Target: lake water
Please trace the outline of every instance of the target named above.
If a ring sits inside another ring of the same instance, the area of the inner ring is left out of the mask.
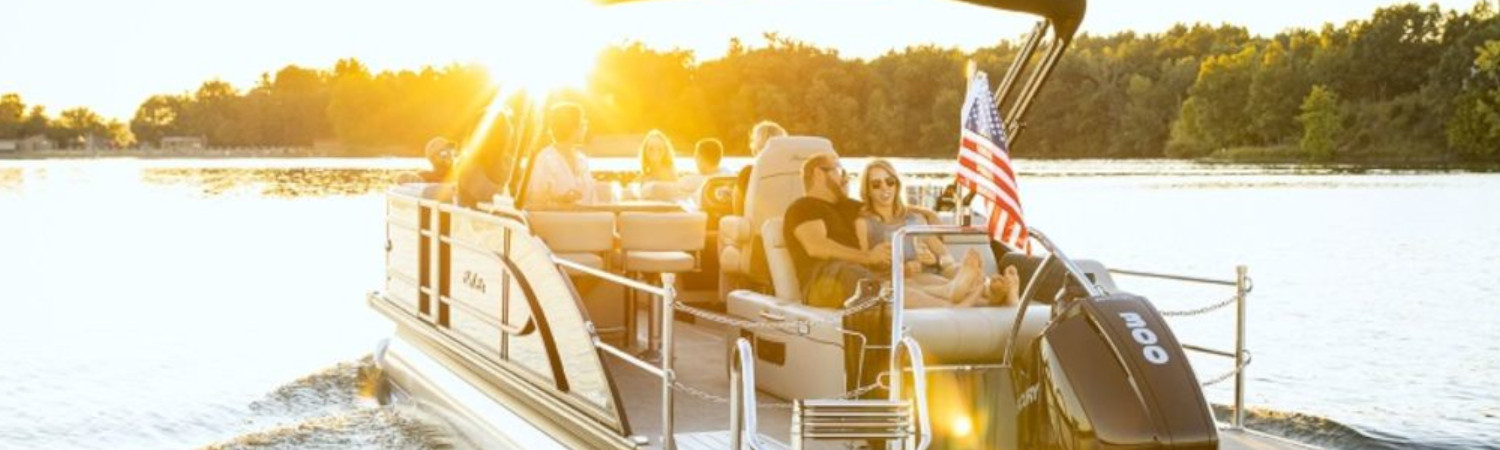
[[[0,448],[192,448],[211,445],[230,447],[427,448],[443,444],[441,425],[409,410],[378,408],[358,395],[361,360],[392,327],[364,305],[364,294],[383,285],[383,190],[395,173],[420,166],[417,160],[96,160],[0,161],[0,410]],[[1256,287],[1249,304],[1248,346],[1255,354],[1247,385],[1253,426],[1328,445],[1351,448],[1500,448],[1500,240],[1500,175],[1420,173],[1335,174],[1301,169],[1203,165],[1163,161],[1020,161],[1022,192],[1030,224],[1046,231],[1073,256],[1096,259],[1116,267],[1231,278],[1235,264],[1247,264]],[[1122,287],[1147,295],[1163,309],[1186,309],[1215,302],[1233,293],[1223,288],[1179,286],[1119,278]],[[1234,315],[1227,309],[1197,317],[1170,320],[1182,341],[1231,349]],[[951,174],[947,161],[901,161],[908,170]],[[1230,368],[1223,360],[1197,358],[1194,367],[1203,379]],[[1232,382],[1205,391],[1216,405],[1232,402]],[[599,168],[622,167],[629,161],[600,161]]]

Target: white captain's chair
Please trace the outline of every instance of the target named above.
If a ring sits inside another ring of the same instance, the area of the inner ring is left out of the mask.
[[[761,242],[761,231],[766,221],[780,218],[791,203],[805,194],[801,178],[801,166],[808,158],[818,154],[836,154],[832,143],[826,138],[806,136],[789,136],[770,139],[752,163],[746,194],[744,216],[725,216],[719,222],[720,298],[725,298],[727,293],[746,282],[767,284],[771,282]]]

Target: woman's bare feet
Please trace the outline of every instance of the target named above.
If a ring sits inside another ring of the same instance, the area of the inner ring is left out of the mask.
[[[964,259],[949,285],[948,294],[949,301],[956,304],[964,302],[974,292],[982,291],[983,285],[983,264],[980,255],[976,250],[970,249],[965,255]]]
[[[991,278],[989,284],[987,291],[993,305],[1013,305],[1019,303],[1020,278],[1017,269],[1013,266],[1007,266],[1001,275]]]

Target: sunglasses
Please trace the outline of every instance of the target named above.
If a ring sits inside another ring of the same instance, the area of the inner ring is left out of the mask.
[[[885,178],[883,179],[872,179],[870,182],[870,186],[874,188],[895,188],[900,185],[899,181],[893,178]]]

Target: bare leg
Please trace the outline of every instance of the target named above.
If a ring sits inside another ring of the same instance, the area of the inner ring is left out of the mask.
[[[905,289],[904,304],[904,309],[937,308],[945,308],[952,307],[953,303],[949,302],[942,296],[933,295],[920,287],[910,286]]]

